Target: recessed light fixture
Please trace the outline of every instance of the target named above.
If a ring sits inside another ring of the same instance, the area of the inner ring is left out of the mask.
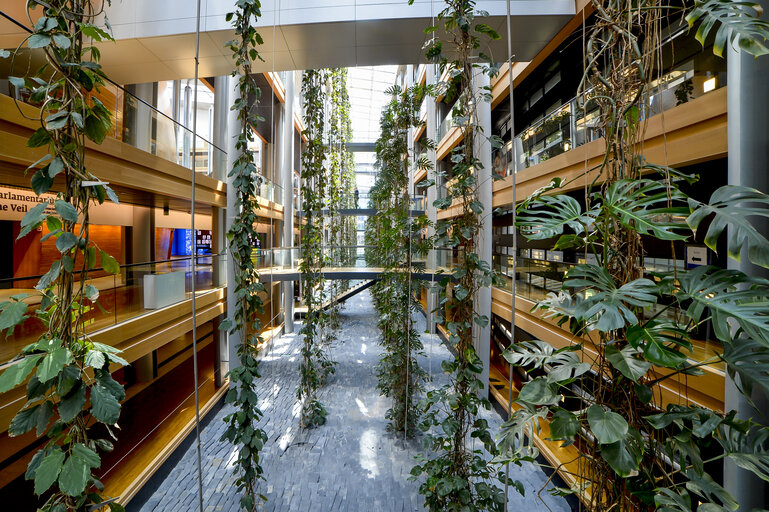
[[[716,87],[716,77],[712,77],[710,78],[709,78],[703,82],[703,92],[706,93],[711,91],[715,89]]]

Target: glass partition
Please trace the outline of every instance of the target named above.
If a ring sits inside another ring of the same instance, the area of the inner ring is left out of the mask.
[[[109,274],[99,268],[90,271],[87,282],[99,290],[98,302],[88,307],[83,318],[87,332],[94,332],[191,298],[193,279],[197,295],[225,285],[226,255],[199,255],[193,272],[192,256],[146,263],[122,265],[118,275]],[[31,316],[9,333],[0,351],[9,361],[26,345],[36,340],[44,331],[44,324],[32,315],[43,297],[34,288],[41,276],[30,276],[21,278],[0,279],[0,294],[3,301],[20,294],[28,295],[23,300],[28,306],[28,312]]]

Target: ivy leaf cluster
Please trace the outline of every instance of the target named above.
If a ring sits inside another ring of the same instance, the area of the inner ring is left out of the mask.
[[[232,110],[237,112],[240,128],[235,145],[237,156],[228,176],[232,184],[230,192],[235,195],[235,210],[239,212],[234,218],[227,234],[231,262],[234,268],[236,307],[219,327],[240,335],[240,344],[237,348],[238,364],[229,371],[230,388],[224,400],[235,409],[223,419],[227,426],[220,440],[231,442],[238,450],[233,471],[237,488],[241,492],[240,505],[243,510],[254,511],[266,498],[257,491],[258,480],[263,479],[263,469],[260,463],[262,450],[268,435],[257,425],[263,414],[258,405],[257,382],[260,376],[258,356],[262,340],[260,335],[262,328],[258,315],[264,312],[264,298],[266,291],[257,271],[254,254],[258,239],[256,228],[258,204],[256,199],[259,185],[263,178],[258,172],[253,153],[248,146],[254,139],[253,129],[261,119],[254,113],[260,94],[250,64],[261,57],[257,48],[264,42],[254,26],[261,15],[261,4],[259,0],[238,0],[235,11],[227,14],[226,19],[233,24],[236,37],[225,45],[232,51],[235,70],[232,75],[238,77],[239,98],[233,102]]]

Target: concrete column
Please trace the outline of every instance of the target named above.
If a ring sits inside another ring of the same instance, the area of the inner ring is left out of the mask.
[[[285,101],[283,105],[282,126],[281,135],[279,140],[280,156],[280,182],[283,189],[283,201],[284,211],[282,247],[293,247],[294,215],[293,184],[294,154],[294,115],[295,79],[294,72],[289,72],[287,81],[284,85],[285,89]],[[283,285],[284,329],[286,333],[294,333],[294,281],[285,281]],[[284,256],[289,259],[286,263],[293,264],[290,251]]]
[[[491,133],[491,103],[478,99],[477,104],[477,117],[476,124],[483,130],[474,130],[472,134],[475,156],[480,162],[480,168],[476,170],[478,197],[484,208],[482,215],[477,251],[481,260],[491,264],[492,260],[492,170],[491,145],[487,138]],[[475,302],[476,314],[488,316],[489,322],[484,328],[474,324],[473,328],[475,348],[483,364],[483,371],[480,378],[484,385],[484,396],[488,395],[490,352],[491,286],[486,286],[478,290]],[[480,98],[490,84],[488,75],[477,69],[473,81],[473,94],[475,98]]]
[[[131,232],[131,246],[130,263],[139,263],[155,261],[155,209],[150,207],[137,206],[133,206],[133,220]]]
[[[124,120],[129,128],[129,136],[126,142],[146,152],[151,152],[152,126],[152,110],[146,105],[140,101],[134,100],[136,108],[130,119]],[[141,84],[134,84],[127,87],[128,91],[133,93],[136,97],[151,105],[153,104],[153,97],[154,83],[145,83]]]
[[[437,221],[437,211],[433,203],[437,197],[438,178],[434,167],[429,173],[427,179],[436,183],[425,190],[426,200],[425,212],[430,222],[427,232],[429,238],[435,235],[434,225]],[[428,95],[424,100],[426,104],[426,137],[437,142],[437,113],[435,99]],[[433,311],[437,306],[437,295],[431,288],[427,296],[427,325],[430,333],[434,335],[436,327]],[[427,64],[426,71],[426,85],[435,84],[438,79],[436,64]],[[436,251],[432,250],[428,256],[428,269],[434,270],[439,262]],[[427,148],[427,157],[429,161],[437,164],[435,148]]]
[[[231,169],[238,156],[236,145],[237,136],[240,132],[241,123],[238,119],[238,113],[229,109],[240,95],[238,83],[239,76],[228,76],[227,81],[228,100],[227,119],[227,138],[225,148],[227,152],[227,169]],[[239,332],[227,333],[227,350],[222,352],[222,366],[227,366],[229,370],[240,365],[237,355],[237,349],[242,340]],[[234,219],[239,213],[235,206],[236,199],[232,177],[226,179],[228,188],[227,199],[227,204],[224,221],[224,232],[229,231]],[[234,291],[235,271],[233,262],[229,258],[226,273],[228,286],[227,293],[227,313],[230,317],[236,309],[237,305]]]
[[[216,147],[222,150],[226,150],[226,146],[228,133],[227,128],[227,121],[229,113],[228,90],[228,76],[222,76],[214,78],[214,107],[212,137],[212,142]],[[227,163],[227,156],[224,151],[219,151],[214,148],[212,161],[213,177],[218,180],[226,182],[226,176],[228,172]]]
[[[769,191],[769,175],[767,171],[769,163],[769,98],[766,93],[769,80],[769,59],[763,57],[755,58],[745,53],[738,53],[730,47],[727,59],[728,80],[727,107],[729,113],[728,126],[728,184],[755,188],[764,192]],[[740,512],[767,508],[767,485],[760,479],[725,458],[724,469],[724,486],[740,504]],[[767,422],[766,411],[769,411],[769,400],[757,386],[752,398],[758,408],[757,412],[738,391],[734,382],[727,374],[725,380],[725,411],[736,410],[741,418],[753,418],[763,424]],[[739,261],[729,260],[728,266],[754,276],[769,277],[769,270],[750,264],[746,256]],[[769,233],[769,223],[766,218],[754,218],[750,220],[765,237]],[[769,0],[758,0],[765,10],[769,9]]]

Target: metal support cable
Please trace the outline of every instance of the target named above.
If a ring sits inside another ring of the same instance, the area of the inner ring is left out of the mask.
[[[509,96],[510,119],[508,123],[511,136],[512,164],[512,228],[513,246],[511,292],[511,327],[510,344],[514,344],[515,336],[516,285],[518,251],[517,242],[516,215],[516,180],[517,162],[516,147],[514,135],[514,94],[513,71],[513,58],[511,38],[511,0],[506,0],[506,6],[507,48],[508,52]],[[508,386],[508,404],[507,411],[509,420],[512,414],[513,387],[513,366],[509,363]],[[505,483],[504,509],[507,510],[510,466],[508,462],[505,467],[506,478]]]
[[[193,241],[192,246],[193,250],[192,258],[191,289],[193,356],[193,368],[195,407],[195,425],[197,458],[199,511],[203,512],[203,494],[201,448],[200,431],[200,411],[198,381],[198,366],[196,302],[196,279],[197,244],[195,220],[196,180],[196,154],[197,124],[198,91],[199,69],[200,31],[201,0],[197,0],[196,27],[196,36],[194,85],[192,145],[191,210],[191,234]]]

